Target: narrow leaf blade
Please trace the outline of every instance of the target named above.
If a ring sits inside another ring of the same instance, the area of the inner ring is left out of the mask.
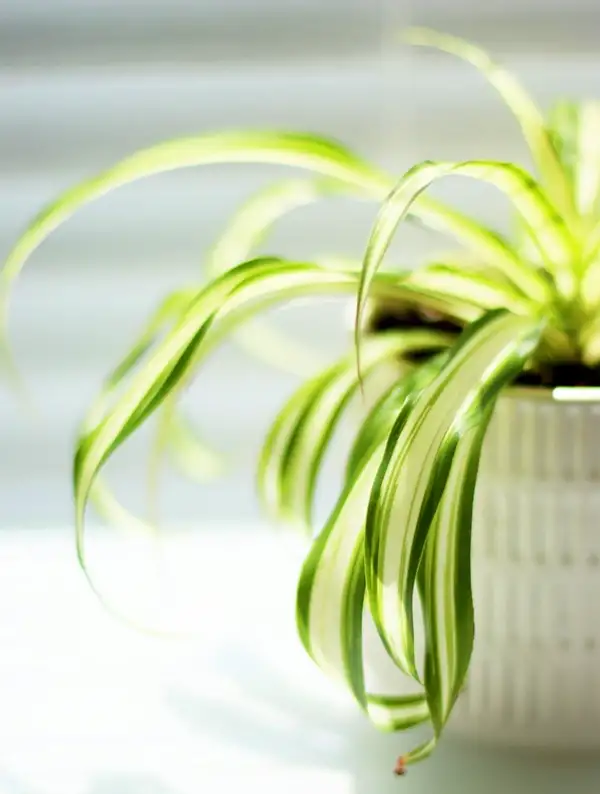
[[[520,126],[546,188],[562,212],[573,218],[573,200],[570,185],[546,127],[544,117],[531,98],[511,73],[494,62],[485,51],[464,40],[426,28],[412,28],[407,33],[408,42],[418,46],[430,46],[462,59],[469,63],[481,72],[500,95],[514,115]]]
[[[336,142],[313,135],[288,132],[247,130],[214,133],[193,137],[170,140],[139,151],[121,161],[111,168],[69,189],[41,211],[20,237],[6,259],[0,278],[0,292],[4,313],[9,289],[26,261],[39,245],[59,226],[83,206],[119,187],[150,176],[180,168],[221,163],[257,163],[286,165],[311,170],[353,186],[376,198],[382,198],[389,186],[389,178]]]
[[[522,356],[530,355],[538,341],[541,331],[540,322],[499,311],[490,313],[464,333],[443,370],[419,396],[410,416],[391,431],[383,461],[373,488],[367,519],[365,543],[367,572],[371,607],[377,627],[392,657],[405,672],[419,680],[414,648],[413,603],[416,578],[429,527],[434,518],[437,504],[432,495],[429,477],[438,459],[440,446],[456,414],[468,400],[477,395],[483,384],[518,353]],[[439,475],[433,493],[439,495],[446,483]]]
[[[259,253],[259,247],[263,245],[274,225],[285,216],[294,211],[323,199],[342,195],[363,196],[363,190],[354,185],[331,179],[291,179],[269,185],[256,193],[231,217],[226,228],[209,253],[204,263],[207,275],[214,277]],[[314,372],[316,365],[325,364],[318,352],[303,344],[265,321],[255,320],[245,325],[242,333],[235,334],[236,342],[255,356],[279,369],[305,376]]]
[[[559,276],[563,275],[567,281],[565,289],[573,289],[571,265],[576,254],[576,249],[563,220],[546,198],[533,178],[520,168],[511,164],[489,161],[467,161],[461,163],[425,162],[410,169],[400,181],[381,207],[372,230],[364,259],[357,304],[356,332],[358,345],[366,307],[371,279],[380,267],[398,226],[407,215],[418,196],[432,184],[442,178],[451,175],[462,175],[488,182],[506,194],[529,227],[533,238],[548,266]],[[546,302],[548,295],[547,283],[525,263],[521,262],[511,275],[531,288],[532,301]]]

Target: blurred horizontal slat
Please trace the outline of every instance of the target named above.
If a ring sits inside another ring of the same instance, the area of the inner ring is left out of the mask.
[[[331,0],[327,2],[288,0],[284,3],[269,0],[221,0],[217,2],[182,0],[144,3],[143,15],[136,0],[80,2],[73,0],[9,0],[0,11],[0,49],[5,63],[33,67],[83,63],[91,64],[128,63],[150,60],[192,63],[229,60],[241,61],[310,60],[317,55],[331,59],[347,53],[372,53],[391,32],[408,24],[424,24],[473,37],[485,45],[503,46],[514,51],[595,51],[599,9],[589,0],[571,2],[567,17],[564,4],[558,0],[525,3],[514,0],[500,4],[485,4],[467,0],[450,3],[439,0],[422,0],[415,6],[393,0]]]
[[[509,135],[514,143],[517,137],[512,121],[492,89],[469,66],[447,56],[427,55],[422,51],[382,63],[376,58],[342,60],[328,65],[317,62],[307,67],[251,68],[194,68],[143,66],[121,70],[63,70],[36,76],[18,71],[0,83],[0,103],[4,111],[0,131],[0,164],[2,175],[85,172],[104,166],[133,149],[170,137],[239,126],[257,128],[276,127],[299,128],[338,138],[383,162],[404,164],[418,149],[433,157],[443,144],[492,149]],[[600,58],[581,56],[511,58],[506,61],[543,105],[562,94],[595,96],[600,79]]]
[[[418,159],[481,157],[528,160],[516,125],[493,91],[469,66],[424,50],[409,50],[397,41],[395,31],[408,23],[427,24],[477,39],[515,69],[544,107],[556,94],[597,95],[600,78],[600,61],[595,52],[600,9],[580,0],[567,9],[562,2],[485,4],[469,1],[421,0],[417,6],[389,0],[218,0],[145,0],[142,13],[138,0],[10,0],[0,4],[0,255],[4,256],[24,224],[57,192],[141,146],[175,136],[237,126],[298,128],[338,138],[398,174]],[[25,424],[12,398],[3,391],[0,401],[0,525],[70,520],[70,449],[75,430],[93,392],[164,291],[200,277],[202,255],[236,204],[267,179],[293,173],[288,169],[253,167],[213,167],[160,176],[125,188],[93,204],[48,240],[25,270],[11,306],[10,332],[26,378],[44,407],[41,428]],[[214,435],[229,450],[240,449],[238,464],[245,470],[207,495],[177,485],[168,496],[179,518],[219,513],[229,499],[228,514],[247,515],[256,509],[249,469],[263,427],[293,384],[293,380],[269,371],[229,347],[210,365],[198,389],[198,408]],[[266,250],[300,257],[332,249],[360,255],[376,208],[332,202],[289,219],[276,233]],[[332,354],[346,343],[347,325],[341,308],[322,305],[282,316],[281,323],[289,329],[307,329]],[[489,190],[482,195],[460,180],[443,186],[443,194],[475,208],[483,219],[505,226],[505,208]],[[137,503],[142,449],[134,444],[117,463],[117,483]],[[417,261],[425,243],[423,234],[406,228],[395,250],[402,264]],[[332,493],[338,480],[328,479]]]

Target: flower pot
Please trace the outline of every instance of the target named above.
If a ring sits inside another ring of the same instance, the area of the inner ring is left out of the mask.
[[[450,730],[482,740],[503,744],[553,749],[600,749],[600,404],[582,399],[586,395],[579,390],[579,400],[563,401],[566,391],[516,389],[500,398],[485,440],[475,496],[472,557],[473,586],[476,627],[475,646],[466,685],[456,705],[449,724]],[[388,662],[372,624],[366,627],[367,684],[378,692],[405,689],[399,672]]]

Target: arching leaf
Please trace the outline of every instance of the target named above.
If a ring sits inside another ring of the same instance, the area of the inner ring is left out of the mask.
[[[428,533],[447,480],[448,466],[444,458],[440,459],[445,437],[457,415],[485,393],[486,384],[518,374],[538,343],[542,328],[539,322],[498,311],[490,313],[469,327],[453,350],[453,355],[441,372],[419,396],[408,419],[397,420],[388,440],[385,454],[372,492],[367,519],[365,541],[367,577],[372,613],[388,652],[402,670],[417,680],[421,677],[414,654],[413,603],[417,574]]]
[[[407,215],[415,199],[434,182],[449,175],[463,175],[489,182],[507,195],[526,223],[536,244],[549,268],[553,270],[566,292],[570,292],[575,288],[572,266],[577,250],[563,221],[545,197],[536,182],[524,171],[516,166],[504,163],[472,161],[460,163],[423,163],[412,168],[404,176],[382,206],[371,233],[364,260],[357,305],[356,331],[358,344],[368,297],[370,280],[377,271],[393,238],[399,224]],[[517,276],[524,282],[531,282],[532,300],[545,304],[548,300],[548,284],[523,261]]]
[[[214,349],[215,343],[254,315],[278,302],[314,294],[349,292],[355,289],[358,276],[356,272],[331,271],[309,263],[297,263],[265,258],[242,264],[208,285],[189,305],[179,320],[154,349],[152,353],[130,380],[128,386],[98,423],[79,439],[74,466],[74,477],[77,541],[80,560],[85,567],[83,535],[85,510],[91,487],[104,463],[114,452],[161,404],[165,398],[189,373],[191,365],[197,366],[204,347],[208,351]],[[393,280],[383,276],[379,280],[383,294],[393,294]]]
[[[0,293],[4,315],[7,296],[12,283],[31,254],[55,229],[86,204],[121,186],[159,173],[187,167],[221,163],[255,163],[287,165],[307,169],[346,183],[376,198],[382,198],[389,186],[389,178],[336,142],[315,135],[287,132],[251,130],[234,130],[166,141],[135,153],[103,172],[69,189],[41,211],[20,237],[8,256],[0,276]]]
[[[331,179],[318,179],[291,179],[269,185],[256,193],[232,216],[226,228],[209,253],[204,263],[207,276],[213,277],[256,255],[274,225],[283,217],[293,211],[322,199],[346,194],[361,198],[362,192],[353,185]],[[282,332],[266,321],[255,320],[246,325],[241,333],[235,335],[236,342],[255,356],[280,369],[302,375],[314,373],[316,365],[325,363],[317,350],[299,342],[289,334]]]
[[[286,404],[278,416],[264,446],[258,471],[259,483],[267,509],[277,518],[299,526],[306,532],[313,533],[312,509],[318,474],[330,441],[342,417],[345,408],[358,390],[358,376],[353,355],[349,355],[301,387]],[[416,350],[424,351],[442,347],[451,341],[448,336],[436,331],[411,330],[404,332],[394,332],[373,336],[365,344],[362,375],[367,376],[387,361],[395,362],[402,356]]]
[[[545,124],[544,117],[531,98],[511,73],[494,62],[484,50],[464,40],[429,29],[416,27],[408,30],[406,37],[411,44],[422,46],[430,46],[465,60],[479,70],[498,92],[517,120],[527,143],[546,189],[561,212],[572,218],[574,213],[573,200],[570,185]]]

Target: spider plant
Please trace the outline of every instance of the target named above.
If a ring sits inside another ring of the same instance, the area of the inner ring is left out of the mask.
[[[112,513],[119,507],[99,478],[104,464],[151,415],[159,411],[159,451],[172,451],[194,471],[211,460],[178,411],[180,393],[228,335],[279,366],[294,361],[305,371],[304,350],[257,319],[257,315],[276,304],[312,294],[356,294],[355,346],[345,358],[306,378],[276,418],[266,438],[258,469],[260,490],[268,514],[306,534],[309,547],[297,589],[297,622],[301,641],[315,663],[349,689],[361,709],[382,729],[400,730],[429,722],[432,736],[405,754],[398,770],[432,753],[467,677],[475,633],[470,561],[472,508],[481,448],[499,394],[523,377],[543,385],[563,385],[557,372],[578,372],[580,385],[593,383],[600,352],[600,104],[561,102],[545,117],[513,77],[475,46],[433,31],[411,31],[413,43],[431,45],[468,61],[484,74],[514,114],[531,152],[536,175],[514,163],[480,160],[419,163],[398,180],[331,140],[293,132],[229,131],[164,142],[140,151],[63,194],[35,218],[11,250],[2,273],[3,303],[23,264],[46,237],[82,206],[124,184],[171,169],[223,162],[284,164],[313,172],[314,176],[286,180],[256,194],[240,210],[208,256],[205,280],[168,296],[110,377],[82,426],[73,466],[77,552],[85,570],[84,533],[88,503],[93,496]],[[347,194],[379,206],[362,262],[325,259],[298,262],[255,253],[273,224],[287,212],[333,194]],[[315,527],[313,504],[319,472],[332,435],[351,399],[374,372],[403,358],[414,364],[392,381],[366,415],[355,437],[336,505],[323,527]],[[448,176],[470,177],[502,192],[514,209],[515,233],[510,239],[428,195],[427,188]],[[429,260],[413,271],[381,266],[389,245],[405,219],[449,235],[460,244],[460,254]],[[362,620],[368,609],[389,656],[403,673],[419,685],[419,693],[404,697],[366,692],[363,659]],[[420,322],[370,334],[367,320],[372,303],[411,310]],[[424,633],[424,654],[415,651],[416,631]],[[449,319],[449,329],[430,319]],[[419,626],[412,607],[419,600]]]

